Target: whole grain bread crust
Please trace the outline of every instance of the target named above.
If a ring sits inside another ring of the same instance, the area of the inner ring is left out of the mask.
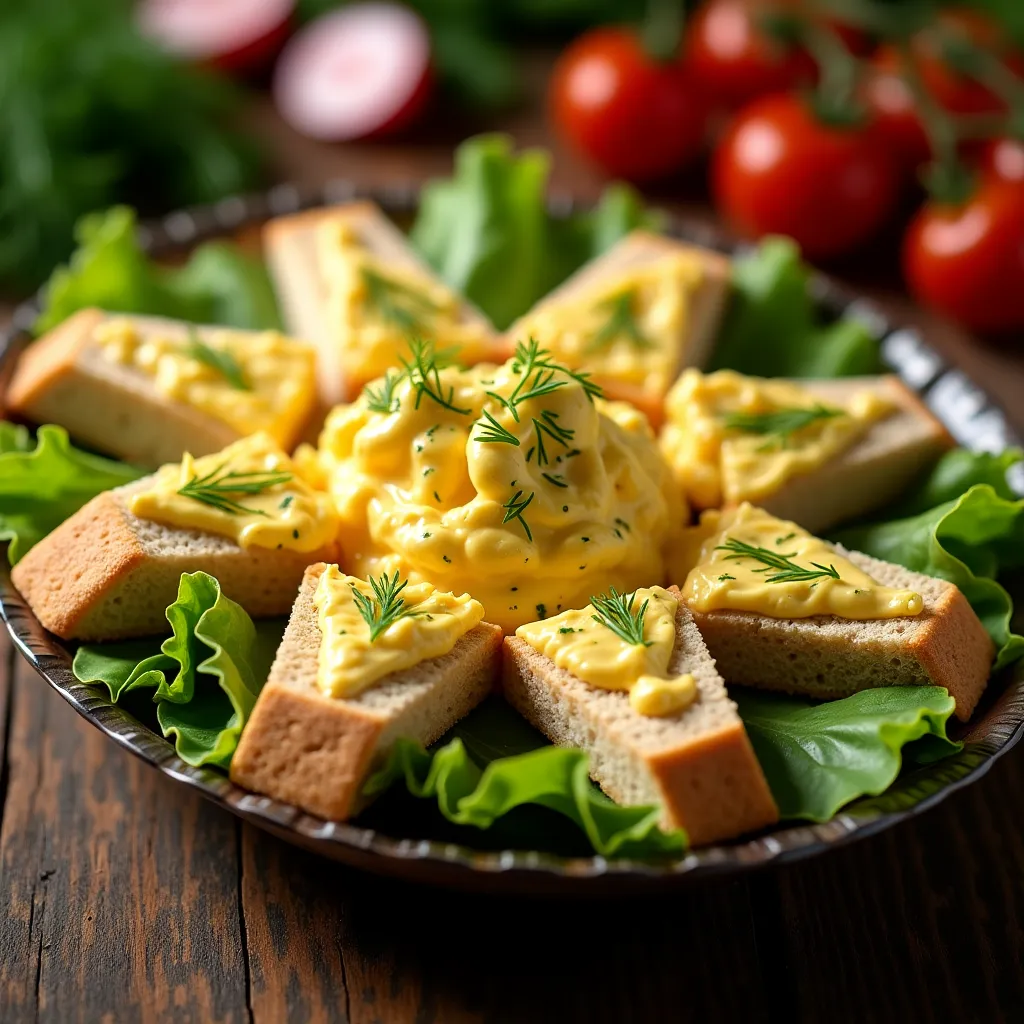
[[[409,736],[426,745],[434,742],[490,692],[496,672],[502,631],[489,623],[481,623],[461,638],[450,653],[380,680],[374,687],[352,699],[330,698],[316,688],[320,637],[313,597],[324,564],[307,568],[279,652],[231,763],[230,776],[236,784],[293,804],[326,819],[345,820],[364,806],[362,787],[372,770],[382,762],[397,735]]]
[[[680,601],[676,619],[677,639],[670,670],[673,674],[693,673],[698,687],[698,703],[668,718],[646,718],[631,709],[627,692],[596,689],[554,664],[519,637],[506,637],[503,678],[504,693],[512,705],[556,744],[581,747],[589,753],[591,776],[611,798],[622,804],[657,802],[663,807],[662,826],[685,828],[692,844],[699,845],[727,839],[777,822],[778,811],[744,728],[685,605]]]
[[[956,717],[968,721],[988,682],[995,645],[964,595],[955,585],[837,546],[837,550],[880,584],[919,591],[924,599],[924,611],[918,616],[862,622],[824,615],[783,621],[754,613],[725,610],[706,612],[691,608],[692,616],[728,683],[830,700],[844,698],[862,689],[883,685],[935,685],[945,687],[956,700]]]
[[[158,527],[138,519],[126,509],[125,493],[145,485],[145,480],[97,496],[27,552],[12,570],[12,580],[46,629],[65,639],[101,641],[166,632],[165,608],[175,600],[181,572],[206,571],[218,578],[225,594],[256,618],[286,614],[307,564],[336,556],[335,544],[309,553],[259,548],[243,548],[226,539],[191,530]],[[157,531],[174,553],[164,558],[143,540],[142,530]]]

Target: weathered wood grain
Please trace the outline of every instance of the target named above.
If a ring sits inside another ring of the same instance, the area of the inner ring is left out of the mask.
[[[244,829],[242,888],[252,980],[251,1003],[255,1022],[282,1020],[289,1013],[301,1020],[342,1021],[346,1005],[350,1024],[481,1024],[494,1021],[587,1021],[595,1024],[672,1019],[676,1012],[710,1020],[767,1021],[750,908],[743,884],[717,886],[669,901],[551,902],[477,896],[423,889],[358,874],[295,849],[248,826]],[[707,985],[730,962],[730,984]]]
[[[0,1020],[103,1021],[242,1021],[248,1018],[238,887],[237,829],[234,821],[117,749],[69,708],[19,659],[14,672],[11,727],[6,753],[8,783],[0,839],[0,882],[6,910],[0,918]]]
[[[944,1022],[990,1022],[1011,1019],[1024,1005],[1024,835],[1018,806],[1024,781],[1024,749],[1018,748],[994,766],[989,776],[924,817],[848,849],[782,871],[769,883],[778,887],[778,937],[786,970],[794,981],[789,994],[800,1019]]]

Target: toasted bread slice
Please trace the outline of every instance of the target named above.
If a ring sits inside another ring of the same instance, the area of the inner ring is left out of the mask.
[[[313,598],[324,564],[307,568],[277,655],[231,763],[230,776],[240,786],[294,804],[325,819],[344,820],[358,812],[364,801],[361,790],[366,779],[385,758],[397,737],[409,737],[429,746],[490,693],[497,670],[502,635],[499,627],[483,622],[462,637],[448,654],[422,662],[410,670],[393,673],[356,697],[345,699],[327,697],[317,686],[321,634]]]
[[[227,328],[195,325],[159,317],[113,314],[91,308],[77,312],[32,345],[20,357],[6,397],[11,413],[38,423],[55,423],[65,427],[77,442],[147,468],[180,460],[186,450],[196,457],[218,451],[244,435],[222,419],[187,404],[167,397],[157,388],[153,376],[106,359],[94,333],[106,320],[126,320],[144,337],[158,335],[186,342],[192,330],[204,341]],[[314,355],[308,350],[308,365],[297,377],[295,386],[308,392],[310,400],[276,410],[262,427],[288,451],[294,446],[313,408]],[[232,331],[230,333],[256,337],[257,332]]]
[[[868,688],[905,685],[933,685],[945,687],[956,700],[956,716],[964,722],[970,717],[987,684],[994,653],[994,644],[964,595],[955,585],[837,546],[836,550],[880,584],[914,591],[922,596],[925,609],[917,616],[861,621],[826,615],[794,619],[776,619],[755,613],[724,610],[704,612],[691,608],[692,616],[726,682],[828,700],[843,698]]]
[[[165,610],[176,598],[181,573],[202,570],[218,578],[224,593],[256,618],[286,615],[307,564],[337,557],[334,546],[309,553],[256,547],[242,548],[228,538],[192,529],[173,528],[138,518],[129,511],[127,503],[132,494],[149,486],[152,478],[144,478],[129,485],[100,494],[27,552],[12,570],[12,580],[44,626],[65,640],[104,641],[155,634],[166,631]]]
[[[703,367],[710,355],[730,290],[731,266],[729,259],[721,253],[637,229],[606,252],[588,263],[538,303],[506,331],[506,343],[510,351],[518,341],[526,341],[537,316],[556,311],[561,305],[571,307],[596,289],[614,288],[616,279],[641,269],[655,266],[667,257],[682,255],[698,260],[701,268],[699,279],[688,296],[682,329],[666,342],[672,347],[673,362],[661,386],[643,386],[622,379],[619,375],[595,370],[592,359],[560,351],[557,340],[545,337],[539,340],[561,360],[576,368],[592,371],[595,382],[602,386],[609,398],[627,401],[643,411],[657,431],[664,418],[663,398],[681,371],[688,366]]]
[[[682,712],[662,718],[641,715],[631,708],[628,692],[597,689],[559,667],[520,638],[506,637],[503,682],[506,699],[556,745],[584,749],[589,755],[591,776],[611,798],[624,805],[659,804],[663,807],[662,826],[686,828],[691,844],[700,845],[731,838],[777,822],[778,812],[743,725],[687,608],[680,600],[676,620],[677,639],[670,666],[672,674],[692,673],[698,686],[698,699]]]
[[[860,390],[871,389],[893,402],[894,412],[876,423],[850,448],[812,473],[790,478],[775,494],[758,501],[759,506],[779,518],[794,521],[812,533],[821,533],[842,522],[858,518],[877,510],[896,498],[946,451],[956,444],[943,425],[908,387],[895,375],[876,377],[796,382],[824,402],[841,402]]]
[[[287,327],[291,332],[314,343],[318,348],[320,397],[325,408],[355,399],[366,384],[380,374],[362,371],[346,348],[346,325],[332,320],[329,303],[330,282],[320,257],[316,235],[323,225],[334,223],[350,227],[372,256],[397,270],[410,272],[446,287],[438,276],[413,252],[403,232],[371,201],[361,201],[271,219],[263,229],[264,250]],[[505,352],[487,317],[466,301],[460,303],[460,323],[477,326],[489,341],[479,359],[502,361]],[[393,365],[398,366],[403,350],[396,350]],[[436,339],[440,347],[444,347],[445,338]]]

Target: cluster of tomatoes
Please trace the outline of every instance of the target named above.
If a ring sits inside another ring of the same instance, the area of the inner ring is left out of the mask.
[[[920,189],[922,176],[931,185],[903,235],[903,266],[908,285],[917,297],[978,331],[999,333],[1024,329],[1024,141],[1006,134],[1011,126],[1024,130],[1013,96],[1024,96],[1024,55],[1014,52],[992,22],[972,11],[951,8],[899,44],[876,40],[856,27],[822,19],[828,38],[841,45],[837,60],[855,69],[842,104],[821,102],[836,71],[799,41],[787,43],[765,27],[765,3],[754,0],[706,0],[687,23],[681,46],[671,59],[654,59],[638,33],[622,28],[598,28],[577,39],[562,55],[551,82],[551,109],[556,126],[572,145],[611,174],[642,182],[668,175],[699,159],[711,139],[710,184],[719,211],[745,235],[787,234],[799,242],[808,258],[825,261],[857,248],[879,233]],[[974,76],[950,64],[945,39],[959,39],[987,54],[986,74]]]

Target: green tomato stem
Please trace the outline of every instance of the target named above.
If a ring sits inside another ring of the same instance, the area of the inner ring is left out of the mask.
[[[668,63],[676,59],[679,53],[685,24],[684,0],[648,0],[646,14],[640,28],[640,38],[644,51],[654,60],[661,63]]]

